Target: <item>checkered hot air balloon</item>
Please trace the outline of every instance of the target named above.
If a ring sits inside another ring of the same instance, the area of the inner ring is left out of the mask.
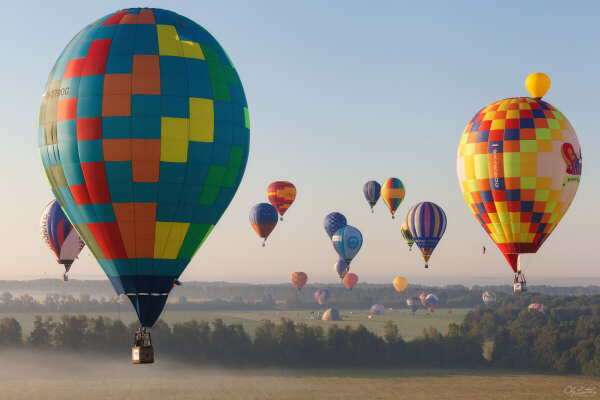
[[[529,77],[527,85],[535,98],[525,97],[508,98],[491,103],[475,114],[464,130],[458,146],[457,163],[458,180],[466,202],[477,220],[503,253],[515,273],[520,274],[518,262],[519,254],[536,252],[554,230],[570,206],[578,189],[582,171],[582,161],[581,148],[574,129],[567,119],[557,108],[540,99],[551,84],[548,77],[538,73]]]
[[[428,268],[428,262],[435,248],[445,232],[447,221],[445,213],[441,207],[431,202],[421,202],[411,208],[406,217],[405,223],[414,239],[414,242],[421,251],[426,264],[424,268]]]
[[[89,24],[71,40],[59,57],[49,75],[39,114],[39,148],[45,173],[55,196],[119,294],[126,294],[134,306],[143,327],[151,327],[160,315],[173,285],[229,205],[243,177],[249,150],[249,118],[246,100],[240,79],[229,57],[214,37],[192,20],[167,10],[148,8],[131,8],[112,13]]]
[[[280,220],[283,221],[283,216],[295,200],[296,196],[296,188],[291,182],[285,181],[278,181],[270,184],[267,189],[267,196],[270,203],[276,208],[278,213],[280,216]]]

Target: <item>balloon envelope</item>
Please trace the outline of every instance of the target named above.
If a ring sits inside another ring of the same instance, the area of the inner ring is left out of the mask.
[[[297,290],[301,290],[304,286],[306,283],[308,279],[307,274],[303,272],[295,272],[291,274],[291,281],[294,286]]]
[[[438,297],[434,294],[428,294],[424,299],[424,305],[429,311],[433,310],[438,307],[439,301]]]
[[[413,244],[414,244],[414,239],[407,226],[405,222],[401,225],[401,233],[409,248],[410,249],[411,249]]]
[[[361,232],[353,226],[347,225],[336,232],[332,237],[333,246],[341,258],[345,260],[349,264],[361,249],[363,240]]]
[[[414,239],[415,243],[421,251],[424,259],[427,262],[435,248],[439,242],[445,231],[447,221],[445,213],[439,206],[431,202],[421,202],[411,208],[407,215],[405,223]]]
[[[363,187],[363,193],[372,210],[375,205],[380,197],[381,190],[381,186],[378,182],[374,181],[368,181]]]
[[[337,309],[333,308],[329,308],[323,313],[322,320],[325,321],[340,321],[341,319],[340,315]]]
[[[488,305],[496,301],[496,297],[495,293],[486,291],[482,294],[482,301],[487,305]]]
[[[318,289],[315,293],[315,298],[317,302],[321,305],[323,305],[327,303],[330,297],[330,293],[328,289]]]
[[[406,288],[408,283],[406,278],[399,276],[397,276],[393,281],[393,285],[395,290],[399,293],[403,292]]]
[[[343,282],[344,286],[349,289],[353,289],[358,282],[359,279],[357,275],[353,273],[348,273],[343,277]]]
[[[381,304],[374,304],[370,309],[370,314],[373,315],[379,315],[384,314],[385,310],[385,307]]]
[[[269,201],[277,210],[280,216],[283,216],[295,200],[296,196],[296,188],[291,182],[285,181],[277,181],[270,184],[267,189],[267,196]]]
[[[78,256],[85,245],[63,212],[59,204],[56,200],[52,200],[45,208],[42,214],[40,225],[42,239],[54,254],[58,263],[63,264],[67,273],[73,262]]]
[[[536,252],[547,239],[565,214],[573,200],[579,185],[582,168],[581,150],[575,131],[564,115],[550,104],[538,99],[521,97],[501,100],[490,104],[477,113],[467,125],[460,139],[457,157],[457,170],[459,183],[467,204],[479,223],[504,254],[514,272],[518,271],[518,254]]]
[[[39,148],[45,173],[56,198],[107,275],[118,294],[126,294],[132,302],[143,326],[151,327],[160,315],[174,282],[180,275],[229,205],[243,177],[249,150],[249,118],[246,100],[240,79],[229,57],[213,36],[193,21],[170,11],[151,8],[132,8],[115,12],[94,21],[73,38],[61,54],[49,75],[39,114]]]
[[[533,311],[541,312],[545,312],[545,311],[547,308],[544,304],[535,302],[536,303],[532,303],[528,306],[528,310]]]
[[[408,297],[406,301],[407,306],[413,313],[417,310],[419,306],[420,300],[418,297]]]
[[[344,215],[340,213],[336,212],[332,212],[325,217],[324,222],[324,228],[329,238],[332,238],[333,234],[339,230],[347,225],[347,221]]]
[[[405,196],[405,189],[403,184],[401,180],[397,178],[388,178],[384,183],[381,189],[381,196],[391,213],[393,217],[397,209],[403,200]]]
[[[251,208],[249,217],[251,225],[260,238],[266,239],[276,226],[278,219],[277,210],[271,205],[267,203],[260,203]]]
[[[349,269],[349,265],[345,260],[340,258],[334,265],[334,268],[340,278],[343,279],[346,274],[348,273]]]

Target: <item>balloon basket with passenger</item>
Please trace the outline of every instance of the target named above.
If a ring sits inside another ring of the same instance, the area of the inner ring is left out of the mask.
[[[515,293],[519,293],[528,291],[527,290],[526,279],[524,274],[520,271],[514,275],[513,288]]]
[[[154,362],[154,355],[150,332],[147,328],[141,327],[136,331],[134,343],[132,347],[132,360],[133,364],[148,364]]]

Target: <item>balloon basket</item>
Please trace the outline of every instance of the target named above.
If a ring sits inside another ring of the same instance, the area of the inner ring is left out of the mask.
[[[63,274],[62,279],[62,281],[67,282],[69,279],[67,275],[65,274]]]
[[[153,345],[152,347],[150,332],[144,327],[138,329],[135,335],[135,341],[131,350],[132,364],[148,364],[154,362],[154,358]]]

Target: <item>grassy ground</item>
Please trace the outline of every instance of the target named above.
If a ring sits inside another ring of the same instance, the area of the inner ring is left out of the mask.
[[[372,331],[382,335],[385,322],[391,320],[398,325],[400,332],[404,338],[409,339],[421,334],[424,329],[432,326],[445,333],[450,322],[460,323],[469,309],[453,309],[450,314],[448,309],[439,309],[432,313],[420,310],[413,317],[408,310],[386,310],[385,314],[368,319],[368,314],[366,310],[341,310],[342,321],[336,322],[340,325],[348,325],[355,326],[362,324]],[[169,324],[193,319],[211,321],[217,318],[221,318],[227,323],[240,323],[252,334],[256,326],[260,324],[262,320],[269,319],[275,322],[284,317],[299,322],[304,322],[325,327],[333,323],[311,319],[315,317],[308,311],[262,311],[258,312],[240,311],[195,311],[191,312],[171,311],[167,309],[161,317]],[[0,314],[0,318],[7,317],[15,317],[21,323],[25,336],[33,329],[33,321],[35,314],[23,313],[21,314]],[[116,318],[120,317],[126,324],[137,319],[133,312],[123,312],[119,313],[86,313],[89,317],[100,315]],[[52,316],[56,319],[60,319],[60,314],[43,314]],[[323,311],[324,309],[314,311]]]

